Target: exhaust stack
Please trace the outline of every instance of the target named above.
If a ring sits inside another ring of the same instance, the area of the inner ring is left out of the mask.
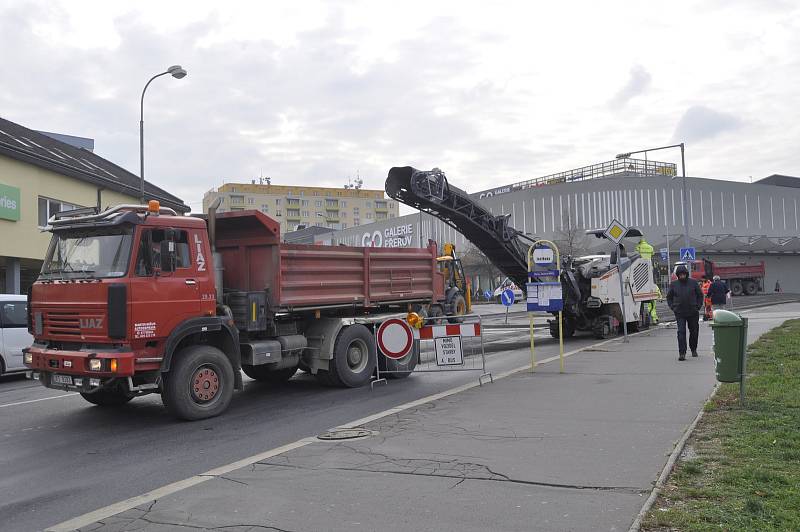
[[[216,212],[222,202],[222,198],[218,197],[211,204],[208,209],[208,231],[210,243],[216,290],[216,299],[218,304],[223,304],[223,266],[221,256],[216,249]]]

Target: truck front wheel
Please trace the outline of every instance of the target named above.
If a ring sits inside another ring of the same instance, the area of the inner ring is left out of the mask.
[[[355,324],[342,329],[335,342],[333,353],[333,358],[329,363],[329,371],[319,371],[317,377],[326,384],[343,387],[353,388],[363,386],[369,382],[375,370],[377,360],[375,339],[373,333],[365,325]]]
[[[186,420],[196,420],[208,418],[221,414],[228,406],[232,398],[234,383],[234,375],[232,365],[224,353],[215,347],[207,345],[197,345],[184,348],[174,356],[171,369],[164,377],[164,388],[161,396],[165,405],[173,416]]]

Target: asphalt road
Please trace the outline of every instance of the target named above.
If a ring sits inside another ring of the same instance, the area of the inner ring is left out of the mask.
[[[421,373],[374,388],[346,389],[324,388],[308,375],[299,374],[284,387],[273,388],[248,380],[243,391],[236,393],[228,412],[217,418],[192,423],[175,421],[164,410],[159,396],[145,396],[117,409],[105,409],[87,404],[79,395],[45,389],[38,384],[18,377],[0,377],[0,530],[13,532],[40,530],[67,519],[181,479],[330,428],[479,378],[477,372],[453,372],[445,373]],[[526,328],[486,331],[485,341],[488,348],[527,344],[528,332]],[[486,355],[489,371],[504,371],[525,364],[526,355],[497,352]],[[558,346],[543,329],[537,332],[537,358],[557,354]],[[588,338],[570,344],[576,346],[594,341]]]
[[[422,373],[375,388],[346,389],[324,388],[308,375],[300,374],[283,387],[273,388],[248,380],[243,391],[236,393],[228,412],[217,418],[192,423],[175,421],[163,409],[159,395],[140,397],[122,408],[106,409],[88,404],[79,395],[50,390],[18,377],[0,377],[0,530],[17,532],[42,529],[75,516],[286,443],[325,431],[330,428],[479,378],[476,372],[452,372],[444,373]],[[509,317],[510,329],[485,329],[488,370],[498,372],[508,370],[526,363],[527,351],[507,352],[528,344],[527,316],[518,312]],[[537,359],[558,354],[558,344],[543,328],[537,330]],[[564,347],[568,350],[593,343],[595,339],[586,336],[570,339]],[[504,316],[485,317],[485,325],[504,323]]]

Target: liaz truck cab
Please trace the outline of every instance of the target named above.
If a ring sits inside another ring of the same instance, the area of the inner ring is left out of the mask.
[[[408,360],[377,359],[374,325],[388,315],[420,308],[450,316],[466,313],[469,295],[447,281],[437,262],[437,245],[432,240],[426,248],[393,249],[287,244],[280,242],[280,224],[257,210],[216,214],[216,203],[205,218],[180,216],[152,200],[148,206],[122,205],[101,212],[91,209],[61,212],[50,219],[48,229],[53,235],[40,275],[29,293],[28,320],[34,342],[23,354],[30,377],[51,388],[76,391],[91,403],[107,406],[122,405],[138,395],[160,393],[166,407],[178,418],[191,420],[211,417],[226,410],[234,390],[242,387],[241,371],[253,379],[274,384],[288,380],[300,368],[329,385],[355,387],[369,383],[378,363],[404,368],[394,374],[402,378],[412,372],[419,353],[409,353]]]

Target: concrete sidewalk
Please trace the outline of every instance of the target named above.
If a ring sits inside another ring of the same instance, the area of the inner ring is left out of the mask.
[[[628,530],[675,445],[715,386],[710,327],[701,325],[701,357],[678,363],[674,328],[660,327],[632,337],[627,344],[618,339],[568,357],[565,374],[559,374],[557,361],[538,367],[536,374],[518,373],[479,388],[474,388],[389,415],[364,425],[375,434],[364,439],[335,442],[315,442],[256,462],[94,523],[81,530],[182,530],[197,529],[313,531],[320,530],[445,530],[474,531],[497,530]],[[749,311],[751,340],[800,312],[800,303]]]

